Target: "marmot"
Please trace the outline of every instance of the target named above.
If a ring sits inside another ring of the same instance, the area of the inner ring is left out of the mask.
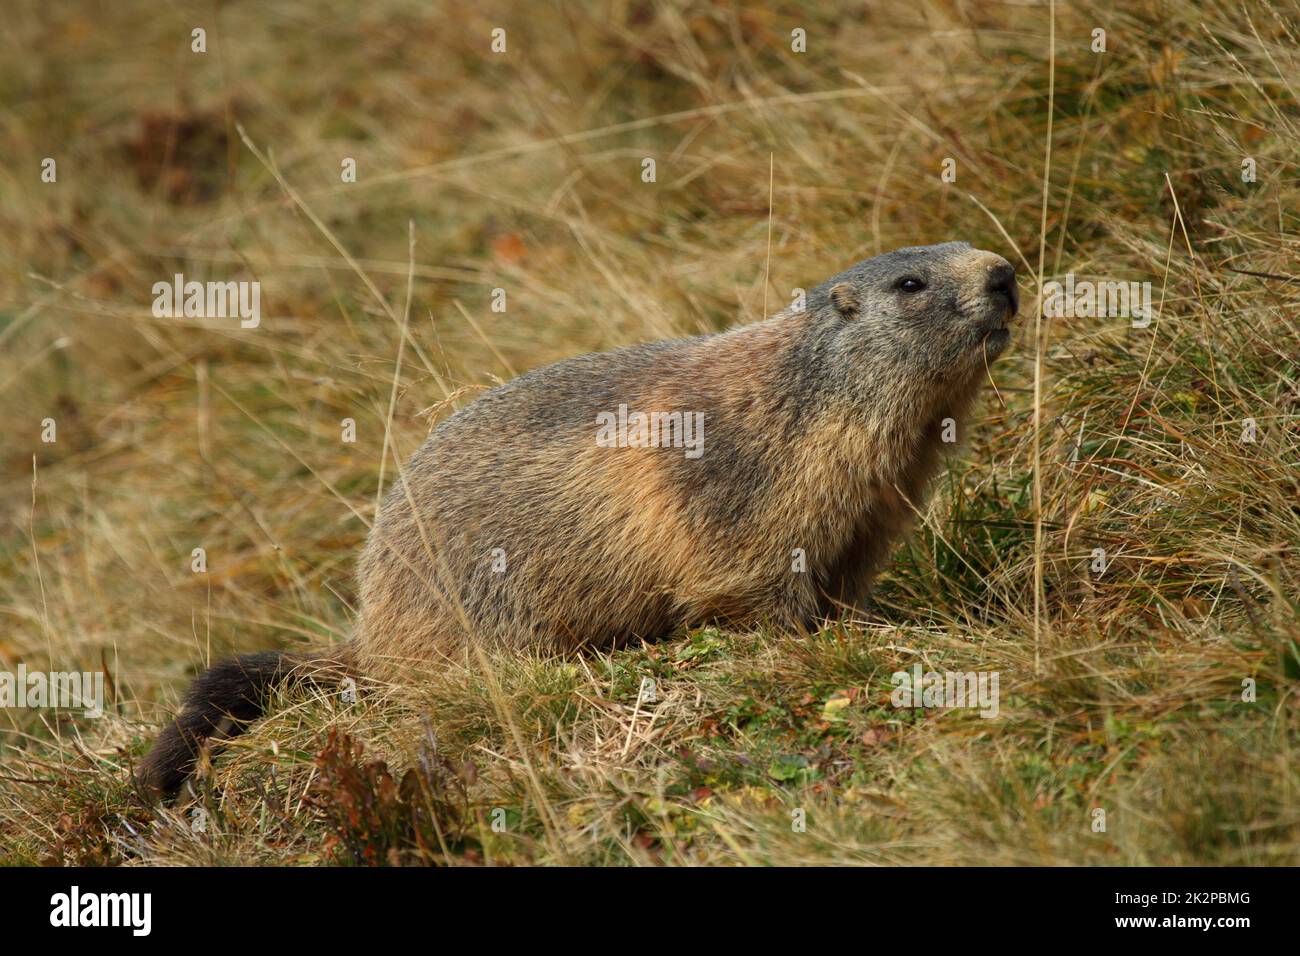
[[[530,646],[554,652],[659,638],[702,623],[807,628],[861,602],[890,545],[908,525],[939,462],[945,418],[960,422],[993,361],[1007,345],[1018,304],[1014,268],[1003,258],[960,241],[895,250],[859,263],[807,292],[805,303],[760,322],[715,334],[579,356],[537,369],[487,392],[442,422],[416,452],[383,501],[359,564],[360,622],[353,640],[318,654],[256,653],[217,665],[193,683],[177,721],[167,728],[142,765],[140,780],[155,791],[173,792],[191,772],[204,742],[229,735],[260,714],[269,690],[284,679],[346,669],[378,677],[470,647]]]

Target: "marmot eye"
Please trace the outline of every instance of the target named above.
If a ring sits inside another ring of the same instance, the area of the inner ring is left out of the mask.
[[[911,276],[900,278],[895,284],[895,288],[905,293],[913,293],[921,291],[926,287],[924,281],[918,278]]]

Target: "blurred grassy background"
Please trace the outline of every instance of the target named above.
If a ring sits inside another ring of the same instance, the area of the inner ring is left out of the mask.
[[[775,862],[1300,863],[1296,691],[1300,292],[1296,4],[1165,1],[1060,4],[1052,59],[1047,4],[929,0],[864,4],[636,2],[108,3],[13,1],[0,42],[0,402],[0,669],[107,670],[112,714],[93,722],[69,712],[0,712],[0,855],[12,862]],[[137,805],[124,779],[188,679],[215,656],[346,637],[354,610],[352,572],[379,484],[446,413],[513,374],[572,354],[754,321],[855,260],[898,246],[960,238],[1003,253],[1020,267],[1025,327],[917,531],[882,581],[877,616],[815,637],[698,632],[665,645],[570,661],[512,659],[349,708],[300,694],[216,763],[202,798],[213,825],[196,834],[182,810],[153,814]],[[1054,319],[1043,324],[1039,453],[1033,453],[1034,309],[1042,240],[1042,273],[1153,282],[1161,318],[1144,331],[1120,319]],[[890,671],[925,665],[1002,672],[1002,717],[899,713],[887,705]],[[179,271],[189,279],[260,280],[262,323],[154,318],[151,287]],[[1034,549],[1034,465],[1042,481],[1041,548]],[[659,703],[635,704],[644,675],[658,679]],[[1043,573],[1043,619],[1034,629],[1034,562]],[[1052,155],[1044,218],[1043,172],[1050,114]],[[1087,572],[1096,547],[1111,555],[1104,575]],[[190,572],[192,548],[208,551],[208,573]],[[356,419],[357,443],[340,442],[341,419]],[[657,183],[640,181],[642,158],[656,159]],[[490,310],[492,289],[507,289],[508,312]],[[42,419],[57,420],[57,443],[40,441]],[[57,183],[40,181],[43,158],[57,160]],[[505,54],[489,51],[495,27],[508,31]],[[807,833],[791,832],[791,810],[807,811]],[[1095,807],[1108,810],[1107,833],[1090,829]],[[357,183],[339,180],[346,157],[357,160]],[[1240,441],[1244,419],[1258,422],[1258,442]],[[191,52],[194,28],[206,29],[207,53]],[[807,53],[791,52],[794,29],[807,31]],[[1257,681],[1258,701],[1242,702],[1242,680]]]

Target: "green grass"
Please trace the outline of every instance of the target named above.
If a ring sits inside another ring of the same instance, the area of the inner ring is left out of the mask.
[[[106,670],[113,693],[104,719],[53,711],[0,711],[0,861],[104,864],[1300,864],[1300,614],[1300,323],[1300,189],[1296,0],[1058,5],[1046,232],[1039,229],[1050,87],[1046,7],[891,2],[846,12],[793,2],[748,9],[725,3],[420,3],[247,5],[44,4],[19,0],[3,33],[0,202],[0,669]],[[346,705],[315,692],[294,692],[205,769],[194,804],[150,809],[131,792],[128,776],[189,679],[214,657],[346,639],[355,616],[354,562],[374,510],[383,448],[386,483],[436,422],[499,380],[567,355],[752,321],[855,260],[893,247],[955,238],[1003,253],[1019,266],[1025,326],[982,397],[911,538],[895,549],[869,615],[810,635],[704,629],[655,645],[557,660],[524,655],[449,667]],[[1045,281],[1066,274],[1152,282],[1160,319],[1145,331],[1116,318],[1043,321],[1038,451],[1034,449],[1035,311],[1040,237]],[[153,318],[149,287],[174,274],[262,281],[262,327]],[[1001,714],[893,708],[890,675],[920,662],[928,669],[998,671]],[[492,27],[508,28],[509,55],[486,52]],[[189,52],[193,26],[208,28],[209,53]],[[342,157],[358,159],[358,183],[339,182]],[[657,158],[658,182],[639,182],[643,156]],[[39,181],[43,157],[58,159],[58,183]],[[208,573],[190,573],[192,548],[207,549]],[[396,364],[409,275],[409,337]],[[794,27],[808,30],[808,53],[789,52]],[[1107,29],[1108,53],[1088,49],[1095,26]],[[957,183],[939,180],[944,157],[958,159]],[[509,312],[490,311],[496,287],[508,289]],[[356,419],[357,443],[340,441],[341,419]],[[44,418],[57,420],[58,442],[40,442]],[[656,702],[637,702],[643,678],[655,681]],[[1257,182],[1241,181],[1243,158],[1257,161]],[[1104,574],[1089,571],[1096,547],[1109,556]]]

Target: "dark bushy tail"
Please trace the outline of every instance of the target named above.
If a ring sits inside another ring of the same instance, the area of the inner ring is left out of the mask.
[[[155,796],[169,796],[176,793],[193,772],[204,748],[242,733],[248,724],[262,715],[273,691],[285,683],[318,682],[328,676],[341,681],[346,672],[342,652],[346,644],[319,655],[294,655],[278,652],[265,652],[245,655],[216,664],[194,681],[185,695],[181,711],[175,720],[164,729],[137,771],[136,780],[145,791]]]

